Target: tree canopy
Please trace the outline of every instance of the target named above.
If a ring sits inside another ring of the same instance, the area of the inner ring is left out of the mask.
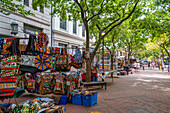
[[[19,3],[14,3],[14,1],[12,0],[0,0],[0,13],[4,14],[5,15],[10,15],[13,11],[13,13],[17,13],[23,15],[23,16],[34,15],[34,14],[30,12],[32,11],[28,10],[25,10],[25,6],[21,3],[23,1],[21,0],[15,0]]]

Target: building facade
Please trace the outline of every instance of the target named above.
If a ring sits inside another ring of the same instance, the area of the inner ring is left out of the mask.
[[[34,34],[36,32],[41,33],[39,32],[43,32],[47,34],[49,38],[49,47],[51,44],[51,17],[49,14],[51,10],[50,8],[42,8],[44,9],[37,8],[37,10],[34,10],[32,7],[32,2],[35,0],[23,0],[23,2],[18,2],[14,0],[15,3],[17,4],[21,4],[25,5],[25,9],[27,10],[31,10],[32,13],[36,15],[32,16],[32,15],[25,17],[19,14],[15,13],[12,12],[10,15],[5,15],[1,13],[0,14],[0,38],[15,37],[25,38],[26,36],[28,39],[28,33]],[[83,26],[79,26],[80,22],[79,21],[75,22],[71,21],[62,21],[59,16],[57,17],[53,17],[52,20],[52,29],[53,33],[52,38],[52,46],[64,46],[68,48],[83,47],[86,40],[86,36],[85,27]],[[15,35],[11,34],[11,29],[12,31],[11,24],[13,20],[17,21],[18,25],[18,34]],[[91,40],[91,43],[95,41],[93,40],[95,39]]]
[[[21,15],[16,13],[12,13],[9,15],[5,15],[1,13],[0,14],[0,37],[14,37],[13,33],[12,35],[11,32],[11,25],[10,25],[12,21],[16,20],[18,24],[18,34],[15,35],[15,37],[19,37],[21,38],[25,37],[25,35],[24,31],[26,31],[28,33],[34,34],[36,32],[40,33],[41,32],[47,33],[47,34],[50,38],[50,29],[51,23],[50,25],[51,20],[51,16],[49,15],[50,9],[44,8],[42,9],[38,8],[37,10],[33,10],[32,5],[32,1],[34,0],[23,0],[23,2],[21,2],[13,1],[17,4],[24,4],[26,10],[32,10],[30,11],[36,15],[32,16],[29,16],[25,17]]]

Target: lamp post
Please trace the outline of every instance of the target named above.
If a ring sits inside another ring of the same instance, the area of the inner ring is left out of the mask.
[[[102,54],[103,52],[102,57],[102,69],[103,71],[102,76],[104,77],[104,38],[103,37],[102,48]],[[106,33],[102,32],[102,36]],[[102,77],[102,81],[104,81],[104,78],[103,78]]]
[[[18,34],[18,23],[14,20],[13,22],[12,20],[11,27],[12,29],[11,34],[15,34],[14,35]]]

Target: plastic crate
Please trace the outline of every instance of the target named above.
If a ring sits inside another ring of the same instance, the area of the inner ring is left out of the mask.
[[[78,95],[72,95],[72,104],[78,105],[82,105],[82,95],[80,94],[76,94]]]
[[[97,91],[95,94],[91,95],[82,95],[83,105],[86,106],[92,106],[97,103],[97,93],[98,95]]]
[[[66,105],[67,103],[67,95],[63,95],[65,96],[61,96],[59,103],[59,105]]]

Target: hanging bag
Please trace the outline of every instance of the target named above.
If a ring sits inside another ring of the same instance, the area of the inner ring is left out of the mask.
[[[66,51],[67,50],[63,51],[62,50],[62,54],[56,56],[56,71],[61,71],[66,72],[70,71],[71,65],[69,63],[69,57]],[[71,62],[70,61],[70,63],[71,63]]]
[[[30,79],[28,79],[27,84],[27,89],[32,92],[34,91],[35,87],[35,79],[34,81],[32,74]]]

